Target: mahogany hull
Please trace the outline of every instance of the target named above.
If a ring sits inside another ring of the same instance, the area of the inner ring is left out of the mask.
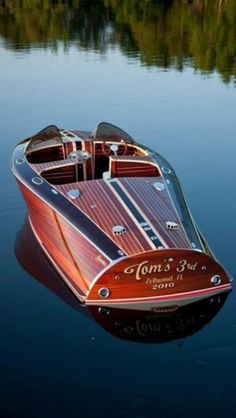
[[[30,220],[35,234],[41,246],[68,285],[77,297],[88,305],[95,305],[127,309],[146,310],[153,310],[168,307],[180,307],[211,296],[230,290],[231,286],[227,273],[214,259],[202,253],[187,249],[174,249],[149,251],[129,257],[125,256],[119,261],[110,263],[71,225],[55,211],[22,184],[19,185],[28,207]],[[214,285],[211,278],[220,276],[220,284]],[[108,296],[103,296],[104,289],[107,290]]]
[[[49,206],[22,184],[19,185],[26,202],[29,213],[29,217],[33,231],[40,244],[66,282],[81,301],[83,301],[88,290],[91,282],[94,278],[108,263],[106,259],[90,244],[81,235],[76,229],[62,218],[54,209]]]
[[[93,285],[87,299],[87,304],[92,305],[101,305],[110,306],[128,309],[132,307],[136,309],[145,309],[154,310],[158,307],[176,307],[185,305],[231,289],[231,285],[227,274],[221,266],[214,260],[205,254],[196,251],[181,249],[182,250],[169,249],[167,250],[151,251],[127,258],[115,264],[106,271]],[[110,295],[105,299],[101,297],[103,293],[101,289],[108,289]],[[219,278],[219,284],[213,281]]]
[[[122,339],[144,343],[157,343],[182,339],[199,331],[212,320],[222,307],[227,299],[228,293],[223,293],[183,307],[178,309],[160,309],[156,308],[155,312],[120,309],[81,305],[55,271],[42,250],[36,239],[28,220],[26,219],[20,231],[17,235],[15,245],[15,252],[18,260],[22,267],[35,279],[42,285],[55,294],[65,302],[82,314],[94,319],[97,323],[112,335]]]
[[[144,151],[136,144],[129,144],[129,153],[134,148],[136,154],[125,156],[114,155],[110,160],[110,177],[103,178],[96,165],[101,157],[101,143],[92,144],[89,133],[81,133],[75,144],[66,143],[59,146],[54,143],[54,131],[48,134],[43,161],[37,160],[39,155],[42,160],[42,153],[34,150],[41,144],[44,133],[20,144],[15,148],[12,158],[12,168],[28,207],[30,223],[37,240],[55,268],[78,299],[85,304],[126,309],[151,310],[180,307],[232,289],[231,278],[219,263],[215,260],[200,234],[189,212],[173,170],[162,157],[146,150],[146,156],[140,156]],[[77,150],[79,156],[87,157],[86,151],[92,156],[84,162],[75,163],[67,157],[69,150]],[[50,161],[53,155],[47,152],[52,148],[54,161]],[[80,146],[85,150],[85,154],[81,154]],[[95,173],[101,177],[94,178]],[[72,137],[76,133],[69,132]],[[79,178],[86,173],[84,179]]]

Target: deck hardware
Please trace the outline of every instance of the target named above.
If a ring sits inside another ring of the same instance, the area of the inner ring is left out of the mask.
[[[80,195],[80,191],[77,189],[70,189],[67,193],[70,198],[75,199],[79,197]]]
[[[25,162],[25,158],[18,158],[16,161],[17,164],[23,164]]]
[[[103,298],[105,298],[109,297],[110,293],[110,290],[107,288],[102,288],[98,290],[99,295]]]
[[[162,172],[165,174],[170,174],[171,172],[171,170],[167,167],[162,167]]]
[[[62,138],[63,143],[70,143],[76,141],[77,143],[80,139],[81,140],[78,136],[73,133],[72,132],[63,130],[64,131],[60,131]]]
[[[99,307],[98,312],[103,315],[109,315],[110,313],[110,309],[108,307],[102,306],[104,307]]]
[[[146,222],[142,222],[141,221],[140,226],[145,227],[150,225]]]
[[[91,155],[88,151],[84,150],[85,151],[81,151],[81,156],[84,161],[85,161],[90,158],[91,158]]]
[[[76,151],[72,151],[68,156],[68,159],[73,162],[76,163],[82,162],[82,155],[81,157],[80,152]]]
[[[179,226],[176,222],[170,221],[166,221],[166,228],[170,230],[176,230],[180,227]]]
[[[72,138],[76,138],[76,137],[73,133],[68,130],[63,130],[59,132],[62,134],[60,135]]]
[[[221,277],[218,275],[214,275],[213,277],[212,275],[211,282],[214,286],[216,286],[220,285],[221,281]]]
[[[124,226],[120,225],[115,225],[117,226],[113,226],[112,231],[114,235],[121,235],[126,232],[126,230]]]
[[[34,177],[30,180],[36,185],[41,185],[43,182],[42,178],[38,177]]]
[[[91,154],[88,151],[84,150],[78,150],[76,151],[72,151],[68,156],[68,160],[74,163],[81,164],[85,163],[87,160],[91,158]]]
[[[164,183],[160,182],[154,182],[153,185],[158,191],[162,191],[166,188],[165,187]]]
[[[195,227],[181,192],[181,187],[170,164],[160,155],[147,150],[116,126],[101,122],[91,135],[88,131],[63,130],[51,125],[17,145],[12,156],[11,165],[29,206],[35,205],[39,210],[34,211],[32,229],[36,239],[59,274],[81,303],[93,307],[95,315],[106,321],[112,319],[113,330],[125,330],[122,318],[113,320],[113,309],[131,310],[134,321],[140,311],[164,314],[188,305],[207,297],[216,304],[221,301],[222,306],[226,296],[218,296],[224,291],[228,293],[232,288],[230,276],[213,256]],[[153,331],[154,326],[147,314],[135,328],[136,334],[140,331]],[[42,210],[49,219],[52,211],[58,223],[42,220]],[[107,157],[113,160],[110,169],[109,179],[103,175],[109,164]],[[88,274],[77,274],[76,284],[73,271],[88,270]],[[165,333],[163,341],[169,340],[169,334]],[[59,241],[60,251],[54,251]]]

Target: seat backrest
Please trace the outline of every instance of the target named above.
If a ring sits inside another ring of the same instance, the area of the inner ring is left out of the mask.
[[[160,175],[158,168],[152,162],[146,161],[142,158],[134,156],[135,157],[119,158],[119,157],[111,159],[111,176],[114,177],[154,177]]]

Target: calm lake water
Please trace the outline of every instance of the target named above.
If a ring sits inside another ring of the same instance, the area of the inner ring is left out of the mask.
[[[235,289],[227,298],[174,317],[131,316],[124,319],[118,315],[93,321],[97,314],[80,308],[42,255],[30,234],[26,218],[26,207],[9,167],[10,156],[15,144],[50,124],[65,128],[93,129],[99,121],[108,121],[123,128],[135,138],[165,156],[176,169],[192,213],[215,255],[232,275],[236,276],[235,250],[236,246],[236,159],[236,4],[234,0],[196,1],[107,0],[89,1],[0,1],[0,169],[1,175],[0,240],[1,273],[0,282],[0,418],[62,418],[91,418],[218,417],[235,415],[236,401],[236,338]]]

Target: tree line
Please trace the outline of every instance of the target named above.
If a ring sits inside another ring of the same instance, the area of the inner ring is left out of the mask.
[[[202,72],[207,73],[217,71],[225,82],[236,79],[236,0],[82,0],[0,0],[0,35],[6,47],[17,49],[30,49],[36,46],[56,50],[60,43],[67,49],[72,44],[82,48],[103,52],[112,45],[119,45],[124,54],[139,58],[145,66],[156,66],[164,68],[175,68],[181,71],[184,67],[189,65]]]

